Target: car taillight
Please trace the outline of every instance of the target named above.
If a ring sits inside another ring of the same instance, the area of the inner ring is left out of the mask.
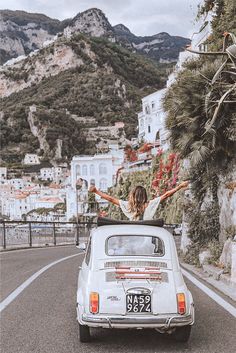
[[[186,310],[186,306],[185,295],[184,293],[178,293],[177,296],[178,312],[178,313],[182,315],[185,314]]]
[[[90,295],[90,312],[94,314],[97,314],[99,310],[99,294],[96,292],[91,292]]]

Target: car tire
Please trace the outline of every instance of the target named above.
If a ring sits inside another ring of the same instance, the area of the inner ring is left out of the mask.
[[[177,327],[173,334],[174,339],[178,342],[187,342],[189,339],[191,332],[191,328],[193,327],[189,325],[187,326]]]
[[[79,332],[80,342],[85,343],[87,343],[91,341],[90,329],[89,327],[85,325],[80,325],[79,323]]]

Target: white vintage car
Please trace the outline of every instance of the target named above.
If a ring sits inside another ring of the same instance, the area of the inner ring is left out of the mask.
[[[194,319],[194,305],[192,296],[185,283],[181,272],[174,240],[172,235],[166,230],[161,227],[152,225],[142,225],[146,222],[133,222],[125,224],[117,224],[100,226],[92,230],[84,259],[78,279],[77,304],[77,317],[79,324],[80,342],[86,342],[90,341],[90,328],[144,329],[153,328],[162,333],[172,334],[177,341],[186,342],[189,338]],[[155,221],[149,221],[148,224],[155,224]]]

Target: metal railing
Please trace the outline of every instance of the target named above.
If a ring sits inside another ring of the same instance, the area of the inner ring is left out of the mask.
[[[58,221],[54,222],[30,221],[0,221],[0,248],[4,249],[26,247],[51,246],[71,244],[79,244],[80,241],[86,241],[89,236],[89,231],[97,224],[93,222],[62,222]]]
[[[66,222],[54,221],[56,222],[48,221],[12,221],[0,220],[0,249],[12,249],[17,248],[49,246],[76,244],[77,246],[81,242],[87,242],[91,229],[96,227],[97,223],[93,221],[81,222]],[[175,226],[175,224],[165,224],[163,227],[172,233]],[[175,236],[177,248],[179,248],[181,236]]]

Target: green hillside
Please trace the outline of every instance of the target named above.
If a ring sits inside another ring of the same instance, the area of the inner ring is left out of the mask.
[[[92,149],[91,143],[86,144],[82,124],[71,118],[71,113],[81,117],[94,117],[99,125],[107,126],[112,125],[117,121],[124,121],[127,138],[134,136],[137,123],[137,113],[141,107],[141,98],[146,95],[165,86],[168,65],[158,65],[141,56],[134,54],[123,48],[104,39],[90,38],[83,35],[76,35],[69,40],[64,38],[50,47],[41,50],[38,55],[42,59],[54,51],[54,46],[70,46],[77,57],[82,58],[84,65],[64,71],[61,71],[58,75],[45,78],[38,84],[34,84],[30,87],[2,99],[0,103],[0,109],[3,113],[1,124],[2,160],[10,162],[19,161],[25,152],[39,152],[39,143],[37,138],[32,135],[27,118],[30,105],[36,105],[38,109],[36,114],[38,127],[46,128],[46,139],[52,151],[58,138],[63,140],[62,153],[63,157],[71,158],[74,153],[86,153]],[[9,70],[6,74],[17,83],[23,77],[27,81],[34,72],[34,66],[37,56],[28,60],[31,66],[25,70]],[[95,55],[92,60],[86,53],[88,46]],[[41,150],[39,154],[44,155],[45,151]]]

